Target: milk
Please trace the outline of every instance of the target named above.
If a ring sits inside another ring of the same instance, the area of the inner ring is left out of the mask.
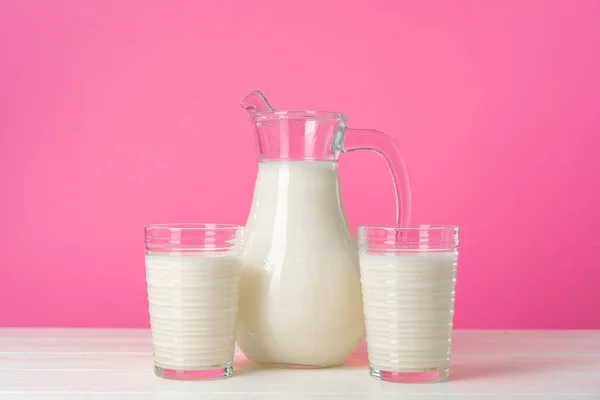
[[[248,358],[257,362],[303,366],[327,366],[340,364],[353,352],[364,336],[364,328],[357,249],[348,228],[342,208],[337,168],[337,163],[316,161],[262,161],[259,166],[253,202],[244,233],[237,336],[239,345]]]
[[[361,250],[359,255],[369,361],[372,369],[396,372],[423,372],[448,367],[449,361],[457,261],[457,253],[435,253],[377,254],[367,253]]]
[[[233,359],[235,336],[235,325],[238,297],[239,271],[239,258],[223,253],[201,254],[175,254],[146,252],[146,267],[153,350],[155,365],[164,369],[183,370],[204,370],[230,366]]]

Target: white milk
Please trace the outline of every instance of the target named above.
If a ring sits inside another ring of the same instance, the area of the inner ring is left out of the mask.
[[[234,354],[235,328],[239,282],[239,257],[214,254],[186,254],[146,253],[146,263],[148,294],[155,365],[166,369],[189,370],[203,370],[225,366],[231,362]]]
[[[359,255],[369,361],[372,368],[386,371],[401,372],[420,372],[448,366],[449,361],[450,341],[452,324],[457,257],[457,253],[439,253],[391,255],[374,255],[361,251]]]
[[[237,339],[239,345],[249,359],[259,362],[311,366],[326,366],[340,364],[353,352],[364,336],[364,330],[357,251],[342,210],[336,162],[298,161],[285,162],[269,161],[260,163],[253,202],[244,233]]]

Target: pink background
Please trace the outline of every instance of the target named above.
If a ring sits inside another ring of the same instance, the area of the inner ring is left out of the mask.
[[[143,258],[143,225],[153,222],[196,221],[244,223],[249,208],[256,170],[254,143],[247,117],[238,104],[249,89],[259,88],[280,108],[317,108],[343,112],[350,116],[349,126],[379,128],[392,134],[402,147],[412,179],[415,222],[450,223],[462,226],[456,322],[458,328],[600,328],[600,2],[596,1],[283,1],[4,1],[0,5],[0,326],[73,326],[140,327],[148,325]],[[383,162],[373,154],[350,154],[341,160],[341,178],[350,224],[391,222],[394,217],[392,187]]]

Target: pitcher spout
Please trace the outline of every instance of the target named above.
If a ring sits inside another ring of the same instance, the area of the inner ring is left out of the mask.
[[[258,112],[263,111],[268,111],[272,112],[276,111],[271,105],[263,93],[257,90],[252,91],[244,98],[240,104],[242,108],[243,108],[252,115]]]

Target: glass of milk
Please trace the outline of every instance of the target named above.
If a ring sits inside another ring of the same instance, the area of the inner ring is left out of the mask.
[[[418,382],[425,383],[446,381],[449,377],[451,338],[454,310],[456,273],[458,254],[458,228],[453,226],[435,225],[408,226],[362,226],[358,228],[359,258],[370,375],[379,380],[394,382]]]
[[[155,374],[161,377],[180,380],[195,380],[223,378],[232,375],[235,344],[235,327],[238,307],[239,273],[241,250],[242,227],[234,225],[212,224],[158,224],[145,227],[145,254],[146,272]]]

